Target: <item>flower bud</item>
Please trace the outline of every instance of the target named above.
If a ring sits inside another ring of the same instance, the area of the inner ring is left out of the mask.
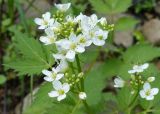
[[[80,92],[79,94],[79,98],[83,100],[84,100],[88,97],[87,96],[85,92]]]

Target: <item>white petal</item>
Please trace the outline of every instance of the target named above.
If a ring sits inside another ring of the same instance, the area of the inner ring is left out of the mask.
[[[56,80],[60,80],[64,75],[65,74],[59,74],[61,73],[57,74]]]
[[[105,42],[104,40],[100,40],[96,38],[93,39],[93,44],[97,46],[102,46],[106,43]]]
[[[40,18],[35,18],[34,21],[37,25],[43,25],[43,20]]]
[[[147,81],[149,82],[153,82],[155,79],[155,77],[148,77]]]
[[[50,36],[54,37],[54,33],[52,29],[51,28],[47,28],[46,30],[45,28],[45,33],[49,36]]]
[[[77,42],[77,39],[76,34],[72,33],[71,33],[69,37],[69,40],[72,42]]]
[[[68,83],[64,83],[62,89],[63,87],[64,92],[67,93],[70,89],[70,87]]]
[[[64,49],[69,49],[71,42],[67,39],[62,39],[60,40],[55,42],[57,47],[60,47]]]
[[[87,40],[85,44],[86,47],[87,45],[87,47],[91,45],[92,44],[92,40]]]
[[[150,66],[148,65],[150,64],[146,63],[141,66],[143,69],[146,69]]]
[[[54,26],[54,19],[50,19],[49,22],[48,22],[50,27]]]
[[[61,11],[64,12],[68,10],[71,4],[72,3],[68,3],[64,4],[55,4],[56,8]]]
[[[124,87],[125,81],[124,83],[124,79],[123,81],[120,77],[116,78],[114,80],[115,85],[113,86],[119,88]]]
[[[152,88],[151,91],[151,95],[155,95],[158,94],[159,90],[158,88]]]
[[[58,97],[59,95],[60,94],[56,91],[51,91],[51,92],[47,94],[51,97]]]
[[[154,98],[154,96],[150,95],[151,96],[147,96],[146,99],[147,100],[153,100]]]
[[[56,59],[65,59],[65,56],[62,54],[53,54],[53,57]]]
[[[54,81],[53,84],[53,86],[55,90],[59,90],[62,89],[62,83],[59,81]]]
[[[57,97],[58,102],[59,101],[60,101],[66,98],[66,94],[64,94]]]
[[[53,67],[52,70],[55,74],[56,73],[59,71],[55,70],[57,69]]]
[[[83,53],[85,50],[86,49],[82,46],[78,45],[75,49],[75,51],[79,53]]]
[[[47,27],[44,25],[42,25],[37,28],[39,29],[45,29]]]
[[[42,36],[40,38],[41,43],[42,42],[46,44],[44,45],[48,45],[51,44],[50,39],[48,37]]]
[[[151,89],[151,87],[149,83],[147,82],[145,82],[143,86],[143,89],[146,91],[150,89]]]
[[[142,98],[146,98],[146,95],[144,90],[141,90],[139,93],[141,97]]]
[[[136,72],[135,70],[129,70],[128,73],[131,74],[132,74]]]
[[[47,76],[43,78],[45,79],[43,80],[49,81],[47,82],[52,82],[53,80],[53,78],[48,76]]]
[[[52,74],[52,72],[47,70],[42,70],[42,73],[47,76],[51,76]]]
[[[66,72],[68,68],[68,64],[66,60],[61,60],[60,63],[56,68],[57,71],[60,72]]]
[[[75,58],[75,52],[73,50],[69,50],[66,55],[66,58],[69,60],[67,61],[73,62]]]
[[[49,20],[51,16],[50,12],[47,12],[41,16],[43,17],[45,21],[49,21]]]

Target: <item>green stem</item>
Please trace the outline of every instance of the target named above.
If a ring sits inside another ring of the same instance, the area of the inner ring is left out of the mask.
[[[79,73],[82,72],[82,71],[79,58],[77,54],[76,56],[76,59],[78,70]]]
[[[30,79],[30,87],[31,99],[31,104],[33,100],[33,76],[31,74]]]
[[[73,109],[71,113],[72,114],[74,114],[77,108],[78,108],[81,103],[80,99]]]
[[[79,58],[77,54],[76,56],[76,61],[78,69],[78,73],[82,72],[82,71]],[[81,79],[81,90],[84,91],[84,79]]]
[[[139,76],[137,76],[138,84],[138,88],[137,92],[135,96],[128,106],[128,110],[129,108],[131,112],[133,106],[137,99],[139,95],[140,87],[140,83]]]
[[[75,72],[74,68],[73,63],[70,63],[70,66],[72,70],[72,73],[75,74]]]
[[[83,103],[87,110],[87,113],[89,114],[93,114],[90,109],[89,105],[87,103],[85,99],[83,102]]]

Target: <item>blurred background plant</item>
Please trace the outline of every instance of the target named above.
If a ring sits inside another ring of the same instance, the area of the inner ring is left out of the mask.
[[[90,69],[85,83],[87,83],[85,88],[88,96],[87,102],[97,114],[103,113],[112,114],[123,112],[124,108],[128,106],[129,96],[124,95],[128,88],[121,90],[118,95],[112,85],[112,79],[118,75],[127,80],[129,76],[127,72],[132,65],[139,63],[150,62],[151,64],[147,73],[150,75],[155,75],[158,80],[160,75],[159,71],[160,67],[160,63],[159,59],[160,55],[160,50],[159,46],[160,42],[160,1],[156,0],[89,0],[0,0],[0,74],[0,113],[5,114],[20,114],[24,111],[25,114],[50,114],[51,109],[54,105],[57,111],[59,107],[63,108],[63,112],[68,112],[66,107],[59,104],[56,106],[50,101],[47,95],[48,90],[50,90],[50,86],[47,84],[40,86],[43,81],[43,78],[40,74],[42,69],[47,68],[47,64],[42,61],[41,57],[51,65],[55,64],[53,60],[48,61],[50,49],[52,47],[45,47],[37,40],[42,33],[37,30],[33,21],[34,17],[40,17],[42,13],[48,11],[55,12],[54,3],[61,3],[72,2],[72,8],[69,13],[76,15],[82,12],[87,15],[94,13],[98,14],[100,18],[102,16],[107,17],[108,23],[116,25],[114,31],[110,33],[105,47],[100,48],[100,50],[95,48],[86,50],[89,51],[82,55],[81,58],[85,69]],[[158,102],[148,103],[150,102],[140,101],[140,107],[135,103],[135,108],[132,113],[140,114],[141,113],[148,114],[148,110],[151,106],[154,111],[152,114],[159,114],[158,106],[160,105]],[[39,92],[35,94],[37,100],[32,104],[30,99],[34,98],[33,94],[36,92],[36,87],[40,88]],[[160,87],[159,83],[155,82],[156,87]],[[159,94],[156,99],[160,98]],[[95,87],[95,82],[98,85]],[[15,68],[15,71],[11,70]],[[98,69],[99,73],[96,73]]]

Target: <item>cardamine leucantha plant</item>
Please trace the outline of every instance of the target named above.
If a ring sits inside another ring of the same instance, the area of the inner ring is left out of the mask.
[[[95,114],[149,114],[147,113],[156,114],[160,114],[159,105],[158,101],[160,97],[159,95],[158,72],[152,63],[150,65],[147,61],[139,62],[142,64],[131,64],[127,58],[123,61],[118,58],[114,58],[108,59],[106,63],[96,64],[96,67],[92,68],[93,64],[87,69],[82,66],[84,53],[89,53],[88,49],[92,50],[94,48],[99,49],[106,44],[109,33],[113,31],[114,27],[113,24],[108,24],[105,17],[99,18],[94,14],[87,16],[81,13],[77,17],[67,13],[72,4],[69,3],[65,4],[55,4],[57,11],[53,14],[49,12],[44,13],[41,18],[35,18],[34,22],[37,24],[40,31],[44,31],[44,35],[39,38],[40,42],[30,38],[19,32],[15,32],[15,40],[17,44],[16,47],[21,52],[22,58],[14,62],[5,65],[18,71],[20,75],[30,74],[32,78],[35,74],[42,74],[45,81],[33,97],[33,103],[24,110],[24,114]],[[109,92],[104,91],[106,86],[113,89]],[[151,47],[145,44],[142,45],[149,50]],[[105,79],[112,83],[107,85]],[[94,54],[98,52],[92,51],[90,53]],[[124,54],[123,58],[128,56]],[[155,49],[156,53],[160,52]],[[92,58],[92,54],[88,60]],[[135,63],[137,62],[134,58]]]
[[[56,97],[58,101],[60,101],[66,98],[68,92],[71,91],[78,92],[79,94],[79,98],[84,100],[87,96],[85,92],[84,91],[84,74],[81,68],[80,61],[78,55],[85,52],[86,48],[93,44],[97,46],[103,46],[105,43],[106,38],[107,40],[109,30],[112,28],[112,25],[108,25],[106,19],[104,18],[98,19],[98,17],[94,14],[89,17],[85,15],[81,14],[76,17],[74,17],[70,15],[65,15],[65,12],[69,9],[71,4],[67,3],[68,4],[55,4],[56,8],[57,6],[58,11],[52,16],[50,12],[46,12],[46,13],[42,15],[42,18],[37,18],[35,19],[35,23],[39,25],[39,29],[43,30],[46,34],[45,36],[41,36],[40,41],[46,45],[54,44],[56,46],[57,52],[58,53],[53,53],[53,57],[56,61],[57,65],[53,67],[49,69],[51,70],[45,69],[41,72],[45,75],[44,80],[45,80],[52,83],[53,85],[53,91],[47,94],[51,97]],[[77,64],[77,69],[75,69],[73,64],[74,64],[75,60]],[[72,71],[71,73],[69,69],[69,67]]]

